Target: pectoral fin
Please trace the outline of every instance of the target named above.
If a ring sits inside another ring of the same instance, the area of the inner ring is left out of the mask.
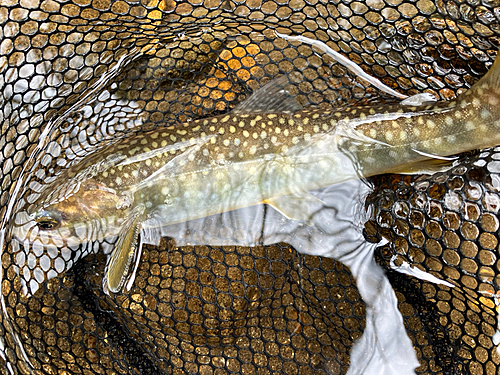
[[[142,250],[141,231],[142,226],[140,221],[144,210],[141,206],[131,212],[131,216],[125,222],[120,232],[113,251],[108,260],[103,281],[103,287],[106,294],[115,293],[119,293],[125,286],[125,291],[129,291],[135,278],[135,272],[141,257]]]
[[[285,216],[286,218],[299,221],[307,221],[311,220],[314,214],[323,207],[324,203],[319,199],[307,192],[303,192],[301,193],[288,195],[269,199],[264,201],[264,203],[268,204]]]

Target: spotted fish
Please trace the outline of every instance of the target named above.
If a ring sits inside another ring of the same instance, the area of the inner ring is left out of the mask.
[[[11,224],[11,236],[21,240],[40,241],[53,247],[67,246],[74,248],[83,243],[112,238],[115,246],[110,254],[104,279],[104,289],[108,294],[130,289],[143,242],[157,242],[156,228],[258,204],[267,203],[287,217],[307,222],[318,199],[307,191],[353,179],[389,172],[406,171],[420,168],[418,162],[433,159],[441,159],[468,150],[493,146],[500,142],[500,104],[499,77],[500,65],[498,58],[488,73],[466,93],[452,101],[416,106],[402,104],[350,108],[343,110],[304,109],[286,93],[284,78],[275,79],[263,87],[228,114],[138,133],[101,148],[69,168],[54,182],[46,186],[41,198],[27,209],[20,210]]]

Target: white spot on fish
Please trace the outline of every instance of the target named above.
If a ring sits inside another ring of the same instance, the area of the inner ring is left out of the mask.
[[[480,116],[483,120],[484,119],[488,118],[490,116],[490,112],[488,110],[484,109],[482,111],[481,109]]]

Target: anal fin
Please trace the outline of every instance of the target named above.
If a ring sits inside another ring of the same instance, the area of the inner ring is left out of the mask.
[[[106,294],[117,293],[123,290],[129,291],[135,278],[135,273],[142,254],[142,248],[141,233],[142,225],[141,220],[144,209],[142,206],[138,206],[131,212],[130,216],[125,222],[119,234],[113,251],[110,255],[107,263],[103,280],[103,288]]]

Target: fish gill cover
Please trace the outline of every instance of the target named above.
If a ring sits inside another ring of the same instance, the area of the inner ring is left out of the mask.
[[[353,345],[365,336],[371,318],[356,270],[330,258],[302,254],[285,242],[262,246],[226,246],[226,239],[247,238],[235,221],[229,226],[191,226],[190,240],[219,240],[219,246],[182,246],[166,237],[156,246],[144,245],[131,291],[108,294],[102,288],[108,256],[105,243],[59,244],[37,247],[27,238],[11,241],[6,231],[19,210],[40,201],[68,170],[93,153],[137,132],[171,125],[182,137],[182,123],[228,113],[254,91],[281,74],[288,77],[287,91],[302,105],[326,111],[348,106],[394,101],[313,46],[278,36],[290,34],[323,41],[390,87],[407,96],[425,91],[442,100],[453,100],[486,72],[498,50],[498,18],[500,11],[498,1],[324,1],[74,1],[0,0],[1,196],[2,231],[0,341],[0,372],[48,374],[231,374],[336,374],[369,372],[349,366],[363,362],[351,357]],[[425,374],[495,374],[499,365],[496,300],[498,265],[499,154],[495,149],[461,157],[450,171],[422,178],[393,176],[374,179],[375,190],[367,200],[372,217],[365,226],[366,245],[388,239],[389,243],[379,248],[374,258],[387,270],[407,332],[420,365],[414,372]],[[78,191],[78,181],[69,190],[59,191],[59,200]],[[110,161],[96,158],[94,172]],[[263,214],[279,219],[269,207]]]

